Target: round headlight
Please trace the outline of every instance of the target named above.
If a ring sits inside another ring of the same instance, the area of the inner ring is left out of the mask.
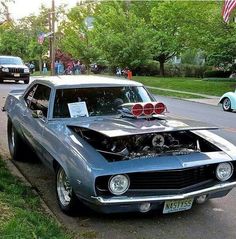
[[[232,176],[233,172],[233,165],[230,163],[221,163],[217,166],[216,171],[216,177],[221,181],[225,181],[227,180]]]
[[[126,175],[115,175],[117,176],[113,176],[109,179],[108,186],[108,187],[111,193],[115,195],[121,195],[123,194],[129,189],[130,183],[129,177]]]
[[[9,68],[5,67],[3,67],[2,70],[2,72],[9,72]]]

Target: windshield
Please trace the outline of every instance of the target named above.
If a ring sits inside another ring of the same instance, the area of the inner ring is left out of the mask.
[[[17,57],[3,57],[5,58],[0,58],[0,64],[3,65],[23,65],[23,60],[22,62],[21,58]]]
[[[68,106],[68,103],[85,102],[88,114],[88,116],[97,116],[117,114],[120,112],[118,110],[120,105],[124,103],[147,102],[153,101],[153,100],[147,91],[143,87],[125,86],[120,87],[114,87],[84,88],[62,89],[58,89],[56,92],[54,107],[53,116],[55,118],[66,118],[71,117]]]

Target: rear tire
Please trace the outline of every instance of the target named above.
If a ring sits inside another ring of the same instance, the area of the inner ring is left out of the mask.
[[[224,99],[222,103],[222,107],[224,111],[226,111],[231,112],[232,110],[231,106],[231,102],[229,98],[227,97],[225,98]]]
[[[73,190],[71,185],[70,184],[68,177],[65,172],[63,168],[59,165],[56,169],[56,192],[58,203],[62,211],[66,214],[71,216],[75,215],[79,212],[84,212],[84,210],[85,206],[79,201]]]
[[[25,144],[16,130],[9,117],[8,120],[7,127],[8,143],[10,154],[13,160],[20,161],[24,161],[25,157],[24,156],[23,151],[25,151]]]

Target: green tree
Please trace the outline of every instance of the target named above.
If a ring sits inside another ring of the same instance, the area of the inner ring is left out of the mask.
[[[222,17],[214,17],[216,18],[212,18],[212,23],[208,25],[212,26],[211,27],[211,31],[209,31],[208,37],[208,41],[204,49],[207,53],[207,64],[210,65],[223,68],[229,70],[230,66],[234,64],[235,63],[236,55],[236,37],[235,39],[236,26],[235,22],[230,22],[229,24],[224,22],[223,23]]]
[[[26,47],[29,42],[29,40],[27,36],[19,27],[15,25],[11,25],[3,28],[1,28],[0,33],[1,31],[0,44],[0,48],[1,54],[10,55],[16,55],[25,58],[25,57],[27,54],[27,49]]]
[[[202,50],[209,42],[209,35],[212,30],[213,19],[215,12],[216,2],[207,2],[193,1],[189,2],[185,1],[180,2],[174,1],[165,1],[163,2],[159,2],[151,9],[151,29],[153,34],[152,39],[153,39],[152,50],[155,60],[159,61],[161,74],[164,75],[164,64],[175,55],[179,55],[189,49],[195,49]]]
[[[39,61],[40,71],[42,67],[42,59],[48,55],[49,47],[49,39],[47,36],[44,40],[43,44],[38,44],[38,35],[41,33],[49,33],[49,14],[51,13],[51,9],[47,8],[42,5],[40,9],[38,15],[33,15],[27,16],[23,18],[16,22],[12,21],[1,25],[0,28],[0,50],[2,54],[12,55],[16,55],[22,57],[26,61],[35,60]],[[56,19],[58,19],[65,15],[63,5],[56,8]]]
[[[134,68],[146,62],[150,58],[149,43],[149,32],[145,20],[141,18],[137,15],[133,6],[130,2],[119,2],[115,1],[113,2],[102,2],[99,6],[98,10],[95,15],[94,34],[95,45],[100,51],[101,56],[109,62],[111,66],[118,66]]]
[[[97,56],[97,50],[94,46],[93,35],[91,27],[88,26],[88,22],[92,21],[92,15],[96,9],[96,5],[92,1],[83,5],[79,5],[71,9],[67,15],[67,19],[62,22],[60,26],[60,35],[58,41],[58,45],[61,50],[70,54],[75,58],[80,59],[87,67]]]

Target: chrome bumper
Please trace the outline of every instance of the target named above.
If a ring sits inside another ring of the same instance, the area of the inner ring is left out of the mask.
[[[214,186],[191,192],[180,194],[170,195],[150,196],[145,196],[139,197],[141,196],[135,197],[130,197],[124,196],[107,198],[101,197],[96,197],[92,196],[92,198],[95,202],[96,204],[103,205],[110,205],[128,203],[132,203],[151,202],[155,202],[171,200],[179,200],[192,197],[199,196],[204,194],[215,193],[220,191],[229,190],[236,186],[236,182],[227,182],[229,183],[224,183],[218,184]]]

